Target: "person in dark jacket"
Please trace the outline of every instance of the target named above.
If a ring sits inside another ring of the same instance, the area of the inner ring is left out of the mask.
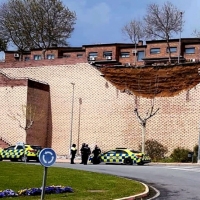
[[[95,147],[93,151],[92,150],[93,156],[93,158],[92,163],[95,164],[99,164],[100,162],[100,158],[101,150],[96,144]]]
[[[80,148],[81,158],[81,163],[79,164],[83,164],[83,150],[85,146],[85,143],[83,143],[81,149]]]
[[[88,160],[89,156],[91,153],[90,146],[89,148],[88,144],[85,144],[84,148],[83,149],[83,164],[86,165],[87,165]]]
[[[76,148],[76,144],[73,144],[71,148],[71,164],[75,164],[74,161],[77,150]]]

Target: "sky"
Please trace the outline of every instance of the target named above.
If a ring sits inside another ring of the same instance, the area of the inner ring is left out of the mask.
[[[70,39],[68,39],[68,43],[72,46],[80,46],[88,44],[107,43],[126,43],[130,42],[121,31],[122,27],[133,19],[142,19],[146,12],[147,5],[152,3],[156,3],[162,5],[167,1],[165,0],[62,0],[63,4],[68,7],[71,11],[75,11],[77,18],[74,31],[72,34]],[[191,37],[195,37],[192,34],[195,29],[200,30],[200,0],[167,0],[170,2],[178,8],[183,13],[183,19],[185,22],[183,26],[183,30],[180,36],[186,38]],[[0,0],[0,3],[7,1],[5,0]],[[179,34],[173,38],[179,38]],[[0,57],[1,60],[1,54]]]
[[[130,42],[122,33],[121,28],[133,19],[142,19],[146,13],[146,9],[148,4],[155,3],[162,5],[168,1],[164,0],[63,0],[63,3],[72,11],[76,11],[77,19],[74,32],[73,32],[71,37],[68,41],[71,46],[81,46],[85,44],[107,43]],[[183,13],[183,20],[185,21],[181,35],[183,37],[195,37],[192,34],[195,29],[200,30],[200,0],[167,0],[178,8]],[[180,34],[174,37],[179,38]]]

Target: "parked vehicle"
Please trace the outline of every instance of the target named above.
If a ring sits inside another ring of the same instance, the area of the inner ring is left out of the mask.
[[[106,152],[102,154],[101,155],[101,161],[105,163],[111,163],[120,164],[133,165],[131,164],[143,165],[151,162],[151,158],[147,155],[138,151],[128,149],[124,148],[117,148]]]
[[[5,160],[18,161],[27,162],[31,160],[39,161],[38,156],[39,158],[39,153],[42,149],[42,147],[37,145],[32,145],[20,143],[17,144],[13,146],[10,146],[1,150],[0,151],[0,161]]]

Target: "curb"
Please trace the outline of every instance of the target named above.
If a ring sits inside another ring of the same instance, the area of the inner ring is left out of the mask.
[[[155,199],[160,196],[160,191],[158,190],[154,187],[152,186],[148,186],[151,188],[156,192],[156,195],[150,198],[148,198],[148,200],[152,200]]]
[[[135,195],[127,197],[125,197],[118,199],[114,199],[117,200],[135,200],[135,199],[147,197],[149,193],[149,187],[145,184],[141,182],[138,183],[142,183],[140,184],[144,185],[145,189],[145,192]]]

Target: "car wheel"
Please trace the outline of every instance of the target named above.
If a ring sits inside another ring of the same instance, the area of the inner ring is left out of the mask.
[[[22,162],[28,162],[28,157],[23,155],[22,155],[20,159]]]
[[[132,165],[133,164],[133,160],[131,158],[128,158],[124,159],[124,164],[128,165]]]
[[[18,159],[13,159],[13,158],[9,160],[12,162],[18,161],[16,160]]]
[[[138,163],[136,164],[138,165],[144,165],[144,162],[142,161]]]

